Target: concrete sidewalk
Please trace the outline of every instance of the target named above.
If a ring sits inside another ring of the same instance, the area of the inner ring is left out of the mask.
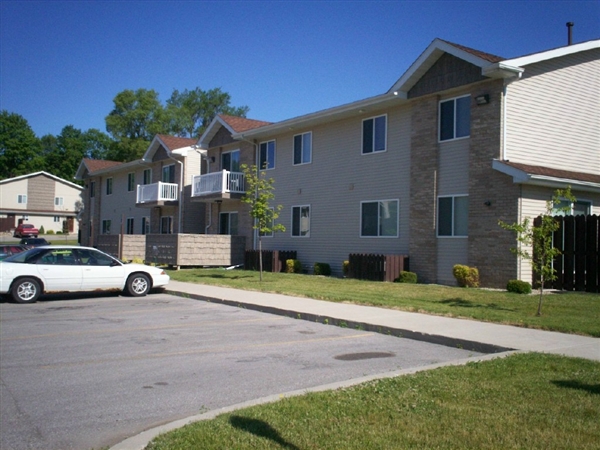
[[[600,361],[600,339],[596,338],[482,322],[473,320],[459,319],[373,307],[323,301],[313,299],[211,286],[180,282],[171,280],[168,286],[167,292],[175,295],[235,306],[307,320],[339,325],[343,322],[348,327],[393,334],[404,337],[490,353],[514,350],[543,352],[583,358]]]

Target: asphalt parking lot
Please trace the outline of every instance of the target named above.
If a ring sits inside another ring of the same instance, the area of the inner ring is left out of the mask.
[[[357,330],[320,324],[158,293],[140,299],[114,295],[52,296],[32,305],[19,305],[3,301],[0,306],[0,449],[88,450],[113,445],[148,428],[202,412],[262,397],[380,373],[477,356],[474,352]]]

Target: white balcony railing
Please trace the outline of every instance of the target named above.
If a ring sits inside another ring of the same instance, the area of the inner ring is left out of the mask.
[[[192,189],[192,197],[197,197],[212,194],[238,193],[242,194],[245,193],[245,183],[244,174],[239,172],[231,172],[223,170],[224,171],[201,175],[193,176]]]
[[[142,203],[162,201],[177,201],[178,197],[178,184],[158,182],[153,184],[145,185],[137,185],[137,194],[136,203]]]

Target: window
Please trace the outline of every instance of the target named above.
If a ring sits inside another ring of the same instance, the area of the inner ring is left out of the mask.
[[[143,217],[142,220],[142,227],[141,234],[143,235],[150,234],[150,229],[151,231],[150,224],[150,218],[148,217]]]
[[[102,223],[102,234],[110,234],[111,230],[111,220],[103,220]]]
[[[95,196],[95,182],[90,182],[89,189],[90,194],[90,198],[94,198]]]
[[[160,233],[163,234],[172,234],[172,225],[173,217],[171,216],[162,216],[161,219]]]
[[[26,204],[27,202],[27,195],[18,195],[18,198],[17,203],[20,204]]]
[[[275,169],[275,140],[271,141],[260,143],[259,158],[259,167],[261,170],[266,169]]]
[[[135,173],[128,173],[128,192],[130,192],[134,190],[135,188]]]
[[[176,165],[173,164],[165,166],[162,169],[162,182],[167,183],[175,183],[175,166]]]
[[[561,216],[570,215],[590,215],[592,203],[590,201],[580,200],[576,200],[573,204],[566,200],[562,198],[558,204],[554,203],[552,214]]]
[[[448,196],[448,197],[438,197],[438,231],[437,235],[440,237],[466,237],[468,234],[468,196]]]
[[[134,218],[127,218],[126,221],[126,226],[125,233],[130,235],[133,234],[134,234]]]
[[[387,116],[385,115],[363,120],[362,141],[362,153],[365,154],[384,151],[386,150],[386,128]]]
[[[292,237],[309,237],[310,233],[310,206],[306,205],[302,206],[296,206],[292,207]]]
[[[60,217],[58,216],[54,216],[53,218],[53,222],[55,223],[59,223],[60,221]]]
[[[151,184],[152,182],[152,169],[148,168],[149,169],[144,169],[143,174],[143,184],[146,185]]]
[[[220,214],[219,227],[219,234],[226,235],[238,235],[238,212],[225,212]]]
[[[54,201],[54,205],[57,206],[63,206],[64,200],[64,198],[62,197],[55,197]]]
[[[233,172],[240,172],[240,151],[238,150],[224,153],[221,156],[221,162],[222,170]]]
[[[112,193],[113,183],[113,179],[112,177],[106,179],[106,195],[111,195]]]
[[[361,237],[398,237],[399,207],[399,200],[381,200],[379,201],[369,201],[361,202]]]
[[[440,102],[439,117],[439,140],[443,141],[469,137],[470,133],[470,96],[465,96]]]
[[[311,163],[312,153],[312,133],[310,132],[300,134],[294,136],[294,159],[293,164],[295,165],[306,164]]]

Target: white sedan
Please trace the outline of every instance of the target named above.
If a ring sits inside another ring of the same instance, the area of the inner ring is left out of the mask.
[[[0,262],[0,295],[9,294],[16,303],[34,303],[42,293],[87,291],[122,290],[132,296],[144,296],[154,287],[165,287],[170,279],[163,269],[142,264],[124,263],[103,252],[93,248],[74,246],[41,246],[12,256]]]

